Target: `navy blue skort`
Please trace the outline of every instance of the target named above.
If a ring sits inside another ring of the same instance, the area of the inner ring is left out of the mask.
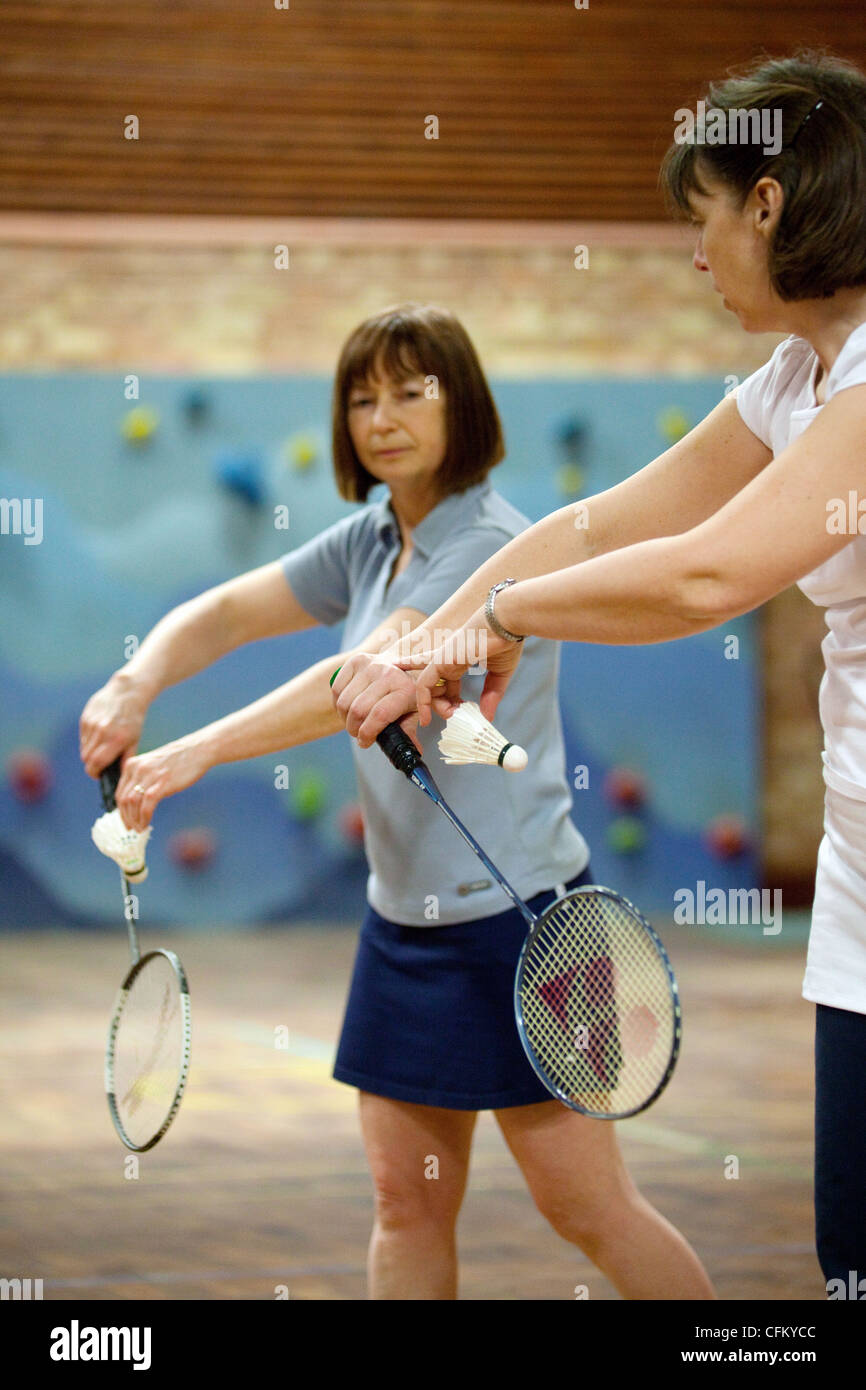
[[[333,1077],[376,1095],[430,1106],[474,1111],[537,1103],[552,1098],[535,1073],[522,1047],[514,1016],[514,980],[518,958],[527,934],[527,925],[517,909],[462,923],[422,928],[391,923],[369,906],[362,926]],[[529,906],[537,916],[557,897],[555,888],[529,898]],[[570,889],[592,882],[589,867],[565,886]]]

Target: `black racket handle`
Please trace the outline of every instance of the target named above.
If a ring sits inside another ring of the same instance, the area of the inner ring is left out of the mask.
[[[424,766],[422,757],[413,742],[405,733],[398,722],[394,720],[381,731],[376,740],[394,767],[408,778],[419,765]],[[330,677],[330,686],[333,687],[333,683],[342,667],[338,667]]]
[[[391,722],[377,737],[377,742],[396,769],[418,785],[436,804],[471,849],[497,881],[531,927],[535,925],[536,918],[529,907],[522,901],[497,867],[445,801],[419,751],[397,722]]]
[[[417,767],[425,765],[418,749],[401,727],[399,723],[395,721],[386,726],[377,737],[377,742],[394,767],[408,778]]]
[[[385,727],[379,734],[376,741],[395,768],[409,779],[418,766],[426,767],[418,750],[412,741],[405,733],[398,722],[394,721]],[[333,687],[334,681],[342,667],[338,667],[330,677],[330,686]]]
[[[119,755],[116,760],[104,769],[100,775],[99,780],[103,803],[106,811],[110,812],[116,808],[115,793],[121,774],[121,759]]]

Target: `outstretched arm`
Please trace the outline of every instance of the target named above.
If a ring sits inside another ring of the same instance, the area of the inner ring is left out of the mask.
[[[160,801],[189,787],[214,766],[287,749],[343,730],[343,722],[330,697],[329,679],[336,667],[353,653],[347,652],[323,659],[277,689],[240,710],[150,752],[126,760],[115,798],[126,826],[142,831],[150,822]],[[394,633],[418,623],[424,615],[413,608],[399,609],[352,651],[376,652],[393,641]]]
[[[386,723],[416,708],[416,685],[395,663],[417,654],[428,657],[443,642],[443,634],[462,632],[467,657],[479,651],[469,640],[472,631],[485,646],[490,674],[481,703],[487,717],[492,717],[520,655],[520,648],[500,642],[477,618],[492,585],[509,576],[523,582],[574,568],[657,537],[675,537],[701,524],[755,478],[771,462],[771,451],[744,425],[733,395],[726,398],[684,438],[643,469],[609,490],[554,512],[520,534],[481,567],[407,639],[375,659],[358,657],[348,661],[334,685],[334,695],[349,732],[367,747]],[[507,612],[507,601],[517,590],[517,586],[500,596],[502,611]],[[456,698],[458,685],[455,677],[444,689]],[[427,679],[418,689],[423,704],[426,700]],[[507,627],[498,602],[496,613]],[[536,631],[532,627],[512,631]]]
[[[862,494],[866,479],[866,385],[841,390],[803,433],[716,513],[684,534],[645,541],[542,578],[531,579],[503,591],[495,613],[500,623],[513,632],[572,641],[617,644],[662,642],[706,630],[753,609],[827,561],[854,538],[828,523],[834,500]],[[431,690],[444,683],[446,695],[466,668],[458,649],[485,629],[483,612],[479,611],[433,657],[417,682],[417,706],[422,723]]]
[[[228,652],[245,643],[312,627],[316,621],[299,605],[285,579],[278,560],[211,589],[172,610],[154,626],[133,658],[88,700],[80,720],[81,757],[88,775],[95,777],[119,756],[127,757],[136,749],[148,707],[161,691],[210,666]]]
[[[523,580],[548,575],[623,548],[659,537],[672,537],[691,530],[719,510],[771,462],[772,453],[744,424],[733,395],[726,397],[699,425],[662,455],[619,484],[599,494],[556,510],[517,536],[486,562],[404,643],[391,649],[402,656],[418,644],[422,633],[429,637],[437,631],[456,630],[482,606],[492,585],[507,577]]]

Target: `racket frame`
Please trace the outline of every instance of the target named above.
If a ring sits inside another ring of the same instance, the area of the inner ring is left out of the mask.
[[[627,899],[606,887],[598,885],[583,885],[555,899],[533,923],[521,948],[514,983],[514,1006],[518,1032],[525,1052],[537,1076],[552,1094],[569,1108],[590,1118],[616,1120],[628,1118],[642,1112],[652,1105],[667,1085],[672,1075],[679,1055],[682,1036],[682,1009],[678,985],[668,954],[657,932],[638,909]],[[626,906],[637,919],[650,940],[666,972],[673,1005],[674,1033],[668,1066],[651,1095],[639,1105],[626,1111],[609,1112],[593,1111],[575,1103],[541,1068],[528,1037],[523,1014],[521,994],[527,958],[535,940],[545,928],[551,915],[561,907],[562,903],[583,894],[601,895]]]
[[[135,960],[124,979],[116,998],[109,1029],[105,1058],[105,1090],[112,1122],[123,1143],[133,1152],[145,1152],[154,1146],[165,1134],[178,1110],[185,1090],[190,1062],[191,1040],[191,1013],[188,984],[182,963],[173,951],[161,948],[150,951]],[[168,961],[178,979],[181,1011],[183,1045],[179,1077],[172,1103],[159,1129],[145,1143],[134,1143],[126,1133],[117,1107],[114,1078],[114,1061],[117,1035],[130,991],[137,977],[150,961],[160,956]]]
[[[104,1068],[104,1083],[111,1118],[118,1135],[126,1147],[134,1152],[145,1152],[154,1146],[165,1134],[178,1110],[185,1090],[190,1063],[191,1043],[191,1012],[188,983],[184,968],[176,953],[167,949],[155,949],[141,956],[134,911],[130,900],[134,895],[134,888],[121,868],[120,873],[124,903],[124,916],[127,926],[131,965],[116,997],[107,1039]],[[183,1042],[179,1077],[173,1101],[158,1131],[143,1144],[135,1144],[125,1132],[117,1106],[114,1081],[114,1060],[117,1035],[130,989],[141,970],[156,956],[162,956],[169,962],[179,982]],[[119,757],[100,774],[100,787],[104,808],[108,813],[116,808],[115,791],[121,775],[121,758]]]
[[[433,801],[492,875],[523,917],[528,927],[527,937],[522,946],[515,975],[514,1000],[516,1025],[523,1049],[539,1079],[551,1095],[573,1110],[592,1118],[618,1120],[640,1113],[656,1100],[671,1078],[679,1053],[682,1034],[682,1012],[678,985],[666,950],[657,933],[632,903],[609,888],[586,885],[571,892],[600,893],[627,906],[646,932],[664,968],[671,993],[675,1022],[671,1053],[665,1073],[650,1097],[641,1104],[626,1111],[606,1112],[591,1111],[568,1098],[544,1070],[528,1039],[519,998],[519,986],[530,945],[557,907],[572,894],[560,895],[539,917],[534,914],[446,802],[418,749],[396,720],[381,731],[376,741],[397,771],[401,772]]]

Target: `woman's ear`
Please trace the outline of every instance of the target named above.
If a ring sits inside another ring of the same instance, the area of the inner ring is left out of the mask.
[[[770,177],[765,177],[757,181],[749,196],[754,216],[755,227],[764,233],[774,230],[780,218],[784,204],[784,193],[778,180]]]

